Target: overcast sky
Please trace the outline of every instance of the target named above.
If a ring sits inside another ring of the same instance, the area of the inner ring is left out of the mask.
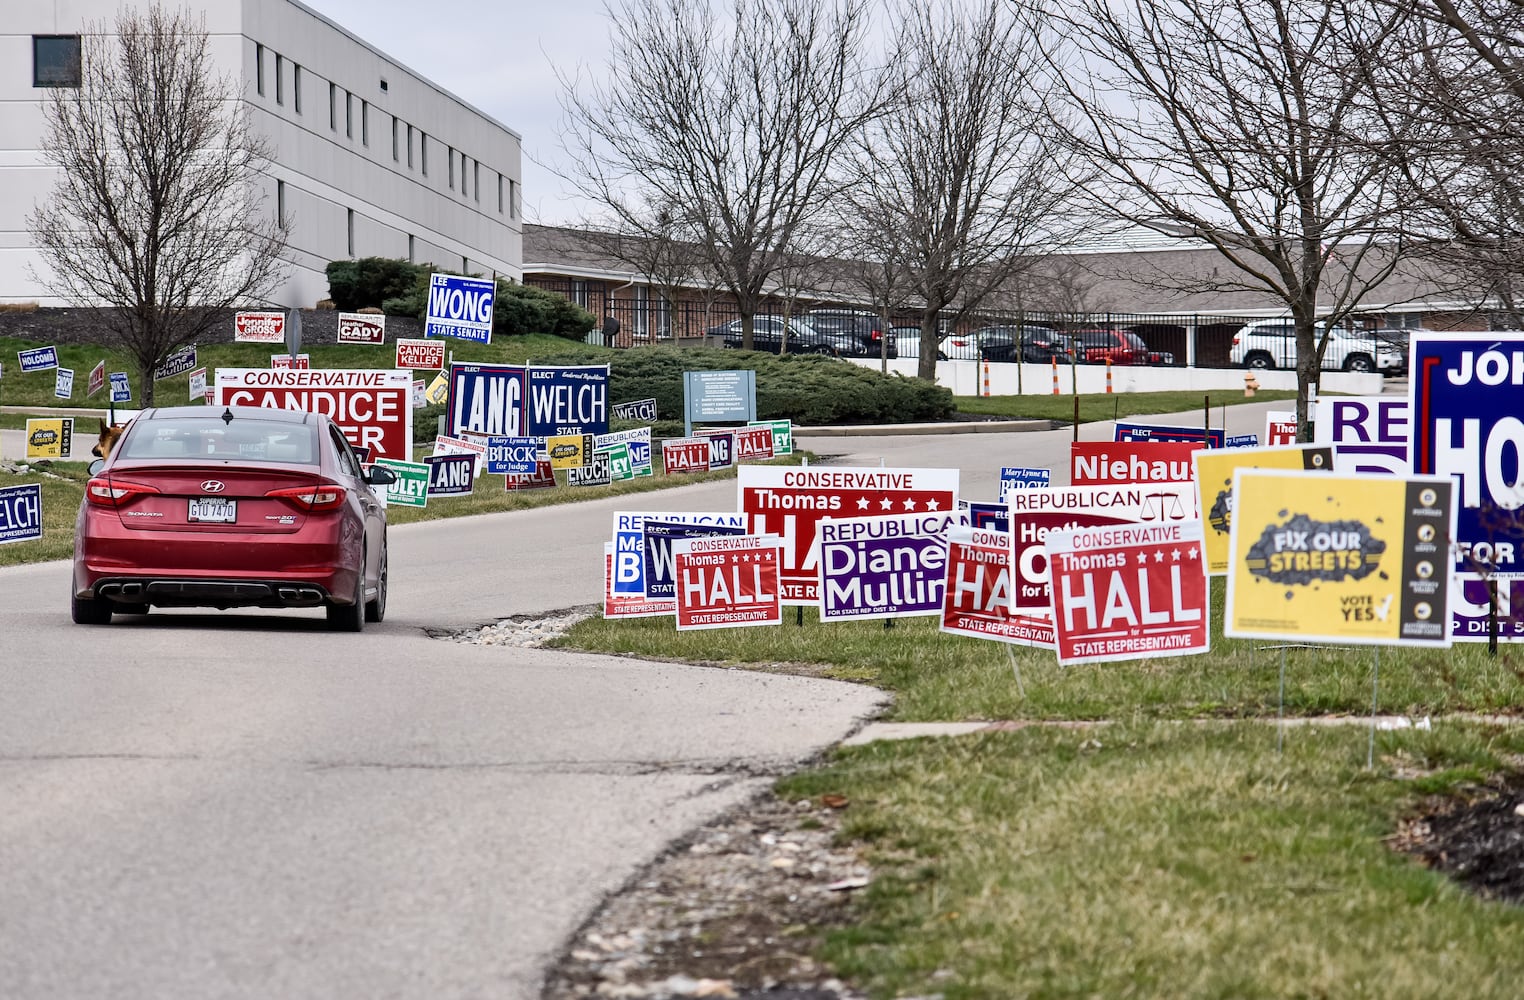
[[[574,76],[580,68],[602,75],[608,36],[603,0],[474,0],[440,6],[416,0],[301,0],[306,4],[389,56],[489,114],[523,137],[523,204],[526,222],[549,224],[572,222],[584,213],[569,185],[553,172],[565,157],[559,148],[560,86],[555,73]]]

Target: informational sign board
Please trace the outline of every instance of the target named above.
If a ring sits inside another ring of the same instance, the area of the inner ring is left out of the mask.
[[[1012,559],[1011,540],[1007,534],[954,525],[948,531],[947,572],[939,631],[1021,645],[1054,648],[1055,636],[1051,621],[1045,618],[1011,611]]]
[[[523,436],[527,434],[525,379],[525,370],[522,366],[464,363],[456,362],[450,367],[446,430],[452,436],[458,437],[464,432],[496,436]]]
[[[1048,468],[1001,467],[998,501],[1004,503],[1008,492],[1013,489],[1046,487],[1050,485],[1051,472]]]
[[[165,378],[171,377],[191,371],[197,367],[197,346],[191,343],[167,355],[155,369],[154,376],[155,381]]]
[[[951,469],[918,469],[742,465],[738,471],[739,509],[747,515],[750,534],[777,534],[783,538],[782,599],[785,604],[819,604],[817,525],[824,517],[849,518],[899,514],[949,513],[957,510],[959,473]]]
[[[707,439],[700,437],[686,437],[664,440],[661,446],[664,474],[669,475],[709,471],[711,446]]]
[[[1046,544],[1052,577],[1053,617],[1059,664],[1101,662],[1209,652],[1209,583],[1204,561],[1201,521],[1194,520],[1163,525],[1132,525],[1054,530],[1047,537]]]
[[[694,423],[744,423],[757,420],[755,372],[749,369],[712,371],[684,371],[684,405],[685,435],[691,436]]]
[[[348,440],[358,448],[367,448],[372,458],[408,462],[412,455],[413,409],[411,405],[411,373],[405,370],[357,369],[278,370],[274,369],[218,368],[215,374],[215,406],[252,406],[317,412],[329,416]]]
[[[270,356],[270,368],[275,369],[300,370],[311,370],[311,356],[302,352],[294,356],[290,354],[278,354]]]
[[[446,357],[446,345],[441,341],[433,341],[425,339],[397,339],[395,343],[395,368],[438,370],[444,369]]]
[[[746,530],[719,524],[696,524],[685,521],[657,521],[648,516],[644,522],[643,551],[645,563],[644,572],[645,595],[651,599],[677,598],[672,543],[677,539],[725,535],[742,536]]]
[[[385,315],[376,314],[341,313],[337,317],[337,332],[336,339],[338,343],[379,345],[385,343]]]
[[[41,483],[0,487],[0,545],[41,539],[43,534],[42,501]]]
[[[59,398],[68,399],[72,397],[73,390],[74,374],[73,370],[59,367],[55,369],[55,382],[54,395]]]
[[[475,477],[475,457],[468,454],[432,455],[424,457],[423,462],[429,468],[427,495],[432,498],[471,495],[474,489]]]
[[[546,459],[543,439],[529,436],[510,437],[502,436],[488,436],[486,440],[484,458],[486,472],[494,474],[532,474],[540,461]]]
[[[607,451],[594,452],[590,455],[587,465],[579,467],[569,468],[567,472],[567,487],[607,486],[613,482],[611,453]]]
[[[611,542],[604,542],[605,586],[603,612],[605,619],[617,619],[676,615],[676,600],[647,600],[642,593],[633,594],[620,594],[615,592],[615,545]]]
[[[612,411],[613,417],[617,419],[653,422],[658,419],[658,410],[656,397],[639,400],[613,404]]]
[[[1297,443],[1298,429],[1295,411],[1273,411],[1266,411],[1266,421],[1265,440],[1266,446],[1288,445]]]
[[[1199,451],[1193,456],[1196,470],[1197,506],[1202,513],[1207,573],[1220,576],[1227,572],[1229,563],[1229,545],[1234,505],[1232,486],[1234,472],[1240,468],[1273,468],[1310,471],[1334,471],[1335,461],[1332,447],[1325,445],[1292,445],[1250,449],[1208,449]]]
[[[608,433],[596,436],[594,442],[595,451],[613,450],[622,445],[627,447],[633,478],[651,476],[653,473],[651,439],[651,427],[641,427],[628,430]]]
[[[778,419],[776,420],[753,420],[748,422],[747,427],[753,427],[764,426],[772,429],[774,437],[774,456],[788,456],[794,453],[792,433],[792,421],[788,419]]]
[[[1152,425],[1129,422],[1114,423],[1114,441],[1203,442],[1207,447],[1221,448],[1226,446],[1225,430],[1219,428],[1212,428],[1165,425]]]
[[[590,464],[595,451],[592,434],[568,434],[564,435],[551,435],[544,438],[546,454],[552,469],[562,470],[579,468]]]
[[[1182,522],[1197,519],[1195,485],[1190,482],[1038,488],[1011,491],[1007,498],[1011,539],[1014,547],[1013,611],[1040,613],[1051,606],[1049,567],[1045,544],[1048,533],[1057,529],[1107,526],[1128,523],[1161,524]]]
[[[1409,470],[1410,429],[1408,400],[1402,397],[1365,396],[1361,397],[1325,397],[1318,399],[1314,407],[1314,442],[1335,446],[1335,471],[1342,473],[1365,473],[1406,475]]]
[[[386,486],[386,503],[391,505],[420,508],[426,507],[429,493],[430,467],[427,463],[395,460],[382,458],[375,463],[391,469],[398,475],[396,481]]]
[[[208,401],[207,370],[203,367],[189,373],[188,380],[188,397],[191,402],[199,402]]]
[[[104,360],[96,364],[88,374],[87,389],[87,399],[105,387],[107,379]]]
[[[44,347],[17,351],[20,369],[23,373],[58,368],[57,350],[55,346]]]
[[[744,534],[746,519],[740,512],[615,512],[612,519],[612,543],[614,556],[612,592],[620,599],[646,596],[644,547],[645,543],[644,525],[647,519],[669,523],[690,523],[700,525],[716,525],[728,528],[730,534]],[[674,607],[665,612],[656,613],[673,613]]]
[[[782,608],[779,597],[778,567],[781,558],[780,539],[776,536],[745,535],[730,537],[695,537],[675,539],[672,544],[676,578],[676,630],[707,629],[781,624]]]
[[[531,366],[527,368],[528,390],[528,434],[548,437],[554,435],[606,434],[609,429],[609,395],[610,367],[606,365],[587,365],[583,366]]]
[[[434,273],[430,275],[424,333],[425,337],[450,337],[485,344],[491,341],[496,283],[492,280]]]
[[[281,344],[285,342],[286,313],[277,311],[250,311],[235,313],[235,342]]]
[[[1235,511],[1231,532],[1225,634],[1232,637],[1295,641],[1443,647],[1451,644],[1447,547],[1456,519],[1456,483],[1448,477],[1327,474],[1267,469],[1238,469],[1234,478]]]
[[[839,519],[827,518],[819,521],[819,584],[821,621],[834,621],[936,615],[941,613],[946,576],[946,531],[958,520],[953,512]]]
[[[51,460],[67,460],[71,454],[74,417],[51,417],[47,418],[27,418],[25,427],[26,441],[26,457],[28,461]]]
[[[1071,482],[1072,486],[1095,485],[1115,485],[1139,483],[1190,482],[1193,474],[1191,455],[1204,447],[1202,442],[1129,441],[1125,442],[1071,442]]]

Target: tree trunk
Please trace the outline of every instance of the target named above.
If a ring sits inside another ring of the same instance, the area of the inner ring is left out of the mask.
[[[920,348],[917,374],[920,378],[935,382],[939,338],[937,326],[937,313],[923,310],[920,327]]]

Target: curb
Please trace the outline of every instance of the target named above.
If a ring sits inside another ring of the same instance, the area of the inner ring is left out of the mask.
[[[940,423],[915,423],[888,425],[847,425],[814,427],[794,426],[793,434],[799,437],[887,436],[923,434],[980,434],[1048,431],[1054,428],[1051,420],[1009,420],[1005,421],[960,421]]]

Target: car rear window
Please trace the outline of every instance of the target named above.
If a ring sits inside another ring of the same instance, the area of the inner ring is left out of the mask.
[[[1137,334],[1130,332],[1124,332],[1120,335],[1126,345],[1136,351],[1143,351],[1147,350],[1147,346],[1144,340]]]
[[[208,458],[303,464],[319,464],[314,426],[270,420],[236,420],[226,424],[219,418],[167,418],[146,421],[134,427],[121,443],[121,457],[131,459]]]

